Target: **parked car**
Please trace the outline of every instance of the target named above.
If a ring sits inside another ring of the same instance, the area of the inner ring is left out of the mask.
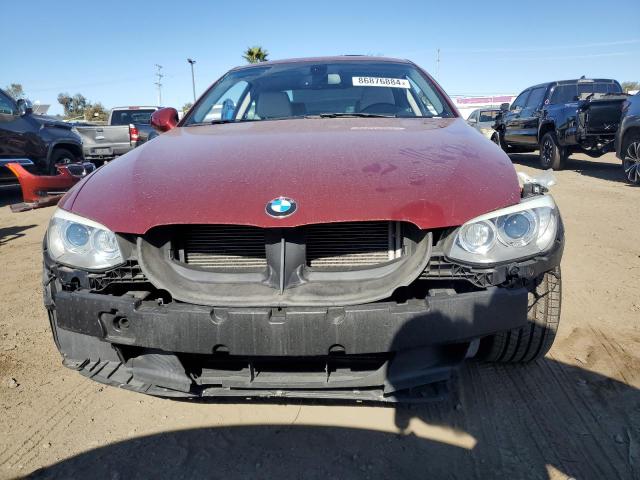
[[[468,356],[501,362],[527,362],[545,355],[552,344],[559,321],[561,288],[560,261],[565,240],[557,204],[542,186],[521,188],[514,168],[506,154],[468,128],[445,93],[428,74],[410,61],[348,56],[260,63],[233,69],[211,86],[179,124],[176,109],[164,108],[153,113],[152,125],[166,133],[97,170],[62,200],[52,218],[44,245],[45,303],[64,364],[97,381],[145,393],[169,397],[232,396],[295,396],[386,401],[421,399]]]
[[[613,150],[615,133],[619,124],[622,105],[626,97],[617,81],[608,79],[582,79],[576,80],[558,81],[541,84],[528,88],[519,95],[511,105],[504,104],[502,108],[503,112],[498,118],[495,128],[497,132],[494,138],[507,152],[522,152],[540,150],[540,166],[545,169],[562,169],[568,157],[575,152],[581,152],[593,157],[598,157]]]
[[[153,130],[149,122],[152,113],[160,107],[129,106],[131,107],[118,107],[111,110],[108,118],[107,125],[79,125],[74,128],[82,138],[84,157],[88,160],[98,163],[110,160],[124,154],[147,141],[149,135]]]
[[[15,162],[20,164],[33,173],[42,174],[56,174],[56,164],[76,163],[82,160],[82,150],[80,138],[72,130],[71,126],[49,117],[34,115],[30,101],[23,99],[16,101],[0,89],[0,183],[15,183],[16,179],[6,166],[7,163]]]
[[[477,130],[487,138],[492,140],[497,143],[494,127],[497,118],[502,110],[498,109],[477,109],[470,114],[467,120],[468,124]]]
[[[629,98],[623,105],[622,112],[622,118],[616,136],[616,154],[618,158],[622,160],[623,169],[626,177],[629,182],[636,185],[640,185],[640,94],[637,93]]]

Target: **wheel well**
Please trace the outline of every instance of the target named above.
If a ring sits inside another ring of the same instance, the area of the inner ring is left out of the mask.
[[[82,148],[79,146],[74,144],[60,143],[54,146],[51,151],[51,158],[56,151],[61,149],[65,149],[69,151],[75,155],[80,161],[83,156]]]
[[[553,123],[546,123],[541,126],[539,133],[538,140],[540,141],[545,134],[551,131],[555,131],[555,127]]]
[[[632,126],[626,130],[622,139],[621,145],[619,146],[624,146],[629,137],[635,135],[640,136],[640,126]]]

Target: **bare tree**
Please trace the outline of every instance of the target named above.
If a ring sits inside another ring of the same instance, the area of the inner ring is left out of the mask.
[[[634,81],[626,81],[621,83],[622,88],[624,92],[627,92],[636,90],[640,90],[640,82]]]
[[[23,88],[24,87],[20,84],[16,83],[12,83],[8,86],[4,88],[5,92],[15,100],[17,100],[25,96]]]

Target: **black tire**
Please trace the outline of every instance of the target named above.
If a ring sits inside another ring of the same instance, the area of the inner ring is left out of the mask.
[[[623,143],[621,153],[623,160],[623,171],[628,182],[634,185],[640,185],[640,133],[633,133],[626,136]]]
[[[561,275],[560,266],[544,274],[543,278],[537,286],[535,292],[529,293],[528,320],[529,324],[523,327],[499,333],[482,339],[478,355],[479,358],[486,361],[508,363],[526,363],[544,357],[551,347],[554,341],[559,323],[561,307]]]
[[[540,164],[543,169],[563,170],[567,157],[566,150],[558,145],[557,138],[553,132],[546,132],[540,140],[539,150],[540,154]]]
[[[63,165],[73,163],[77,163],[79,160],[75,154],[68,150],[64,148],[58,148],[53,151],[50,161],[48,174],[53,175],[57,175],[58,173],[56,166],[59,165]]]
[[[510,153],[510,149],[506,143],[504,137],[504,133],[500,131],[496,131],[495,138],[495,143],[506,153]]]

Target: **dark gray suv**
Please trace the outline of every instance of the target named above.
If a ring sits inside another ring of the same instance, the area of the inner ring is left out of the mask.
[[[5,165],[12,162],[20,163],[33,173],[46,174],[56,174],[56,164],[76,163],[82,160],[82,146],[80,137],[72,131],[72,126],[68,124],[46,116],[34,115],[29,101],[23,99],[16,101],[0,89],[0,182],[11,183],[15,182],[15,178]]]

